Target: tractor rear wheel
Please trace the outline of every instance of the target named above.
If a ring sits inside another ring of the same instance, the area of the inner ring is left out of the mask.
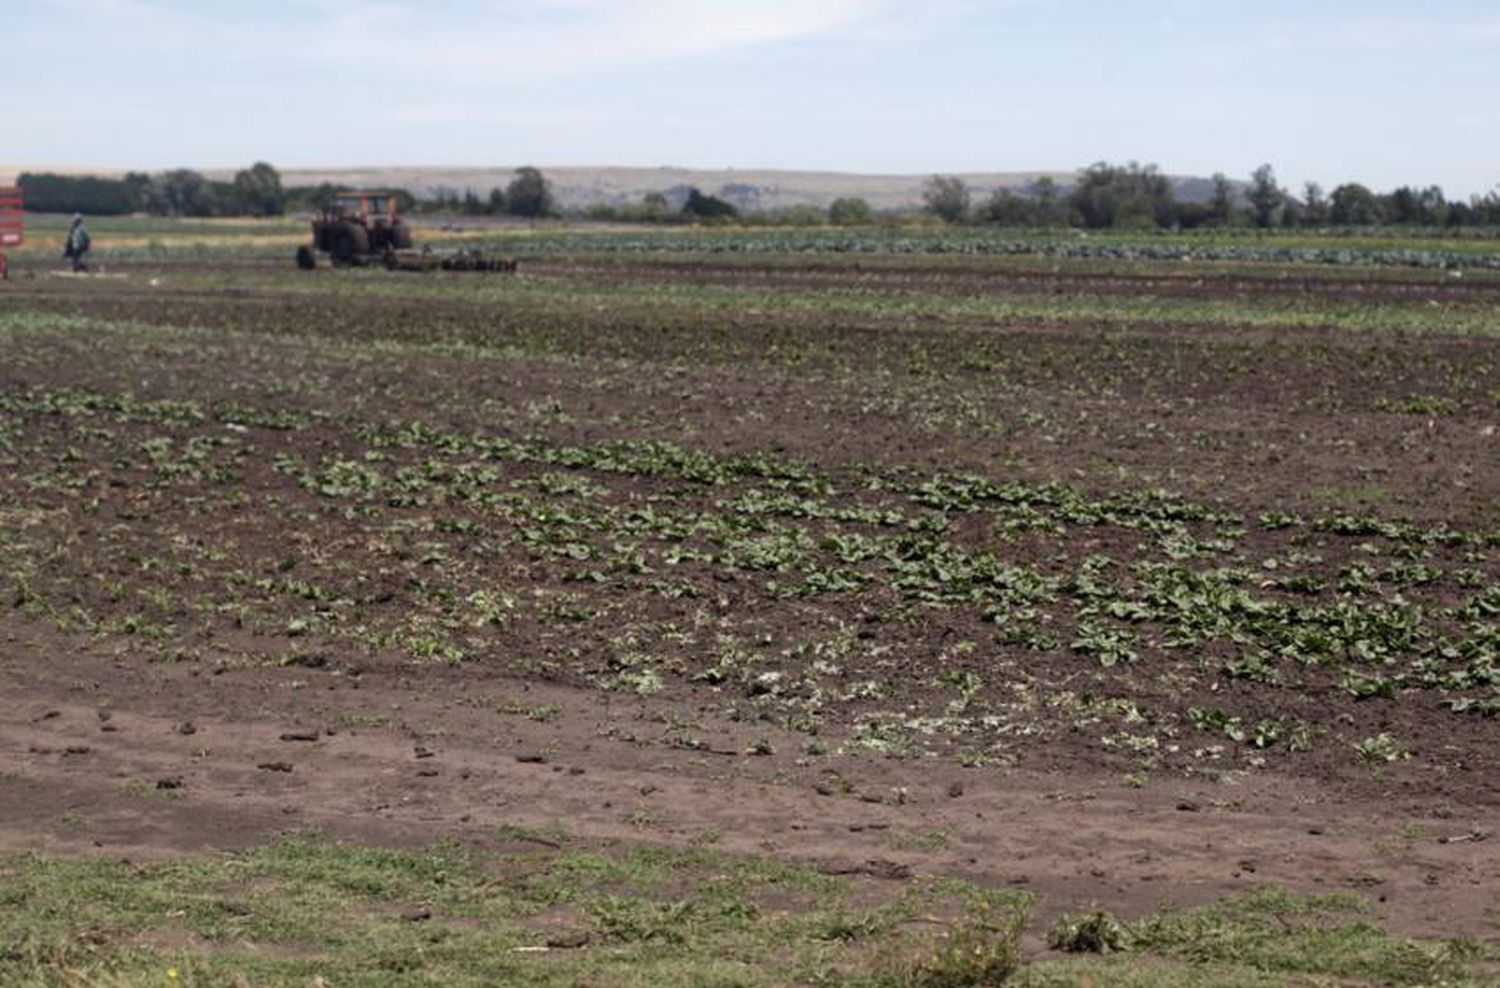
[[[345,266],[355,263],[357,259],[369,252],[369,240],[367,231],[360,225],[350,222],[343,222],[333,232],[330,253],[335,265]]]

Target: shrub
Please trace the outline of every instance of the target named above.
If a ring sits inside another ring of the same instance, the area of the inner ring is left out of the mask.
[[[874,218],[873,210],[867,200],[860,197],[841,197],[836,199],[828,206],[828,221],[834,225],[847,226],[864,225],[872,222]]]

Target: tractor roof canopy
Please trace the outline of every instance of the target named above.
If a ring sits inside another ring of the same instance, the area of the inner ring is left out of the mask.
[[[355,215],[367,220],[383,216],[393,222],[397,214],[397,197],[392,193],[384,191],[340,191],[335,198],[336,209],[346,215]]]

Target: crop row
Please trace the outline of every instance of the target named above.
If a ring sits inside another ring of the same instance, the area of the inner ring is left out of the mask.
[[[1500,269],[1500,253],[1466,249],[1330,246],[1288,246],[1250,243],[1204,242],[1187,237],[1152,241],[1124,241],[1101,238],[1054,238],[1015,239],[1010,232],[1000,235],[978,231],[944,231],[935,233],[802,231],[701,233],[651,233],[631,234],[576,231],[494,241],[493,247],[522,255],[579,254],[631,254],[898,255],[1030,256],[1061,259],[1093,259],[1113,261],[1195,261],[1354,266],[1388,266],[1433,269]]]
[[[131,635],[170,656],[192,650],[195,633],[228,625],[285,642],[290,656],[323,647],[396,649],[409,657],[514,667],[572,678],[609,690],[707,689],[734,708],[804,726],[847,719],[863,747],[905,752],[916,734],[958,734],[976,744],[1045,731],[1046,715],[1152,723],[1154,734],[1109,734],[1109,744],[1168,760],[1161,747],[1201,733],[1262,751],[1292,744],[1304,728],[1269,711],[1302,703],[1439,706],[1468,717],[1500,707],[1500,589],[1488,558],[1500,535],[1349,514],[1244,516],[1149,489],[1095,498],[1067,486],[863,467],[834,473],[768,454],[722,456],[661,442],[563,443],[548,439],[448,430],[417,422],[375,424],[83,392],[15,390],[0,394],[0,455],[12,472],[0,491],[4,586],[14,605],[94,633]],[[1043,712],[1014,693],[1045,687]],[[935,620],[959,638],[933,637]]]

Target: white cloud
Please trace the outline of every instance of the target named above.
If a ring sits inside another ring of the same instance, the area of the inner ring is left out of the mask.
[[[925,0],[919,4],[907,0],[872,0],[858,20],[851,24],[846,34],[850,40],[864,44],[895,45],[920,43],[928,40],[944,28],[961,21],[965,17],[991,12],[1000,7],[1015,8],[1041,0]]]
[[[420,51],[415,47],[406,55],[417,63],[513,74],[527,78],[607,71],[821,36],[856,23],[873,5],[870,0],[755,0],[621,0],[611,3],[594,0],[552,0],[544,6],[571,11],[576,16],[560,23],[510,27],[504,17],[479,19],[460,33],[442,28],[420,32]]]
[[[59,44],[88,44],[118,49],[121,44],[160,55],[200,59],[212,54],[247,62],[302,63],[327,70],[330,46],[347,53],[351,72],[409,73],[482,82],[528,81],[643,67],[787,42],[849,34],[891,23],[893,0],[455,0],[437,4],[399,0],[353,5],[322,0],[281,0],[253,8],[211,4],[184,5],[167,0],[55,0],[80,16]],[[963,0],[939,0],[938,8],[958,7]]]
[[[1500,16],[1481,16],[1466,20],[1442,19],[1434,17],[1420,18],[1373,17],[1359,18],[1345,22],[1336,29],[1335,40],[1351,47],[1381,49],[1395,49],[1442,44],[1492,44],[1500,40]]]

